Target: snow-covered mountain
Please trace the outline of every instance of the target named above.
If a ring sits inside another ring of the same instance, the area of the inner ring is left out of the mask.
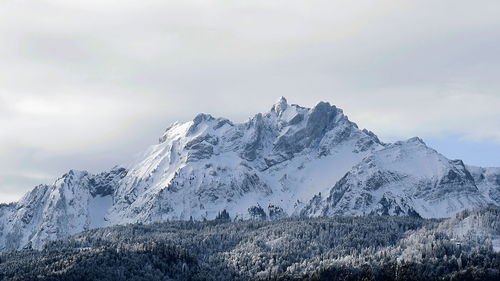
[[[176,219],[212,219],[225,209],[233,219],[272,219],[294,215],[320,216],[325,215],[361,215],[365,214],[418,215],[425,217],[447,217],[464,209],[490,205],[500,205],[500,169],[465,166],[460,160],[449,160],[417,138],[385,145],[370,131],[360,129],[344,115],[341,109],[324,102],[308,108],[288,104],[283,97],[267,113],[256,115],[247,122],[236,124],[226,119],[200,114],[189,122],[172,124],[159,139],[159,143],[150,147],[134,164],[95,175],[84,172],[71,171],[51,186],[38,186],[17,203],[0,206],[0,249],[19,248],[30,244],[39,248],[45,241],[66,236],[87,229],[108,225],[141,222],[146,223]]]
[[[139,161],[130,168],[128,174],[115,194],[110,220],[114,223],[144,221],[148,222],[170,219],[213,218],[225,208],[232,217],[247,218],[254,216],[265,216],[276,217],[294,214],[318,192],[326,192],[354,165],[374,151],[384,147],[375,135],[367,131],[359,130],[356,125],[348,120],[341,110],[327,103],[320,103],[312,109],[289,105],[283,97],[268,113],[256,115],[246,123],[234,124],[228,120],[200,114],[191,122],[172,125],[160,139],[160,143],[151,147]],[[255,207],[252,213],[247,212],[250,207]]]
[[[39,248],[45,241],[61,238],[92,228],[108,225],[105,219],[106,215],[113,203],[113,194],[120,181],[126,174],[126,170],[122,168],[116,168],[108,172],[94,175],[84,172],[71,170],[52,185],[39,185],[25,195],[19,202],[6,205],[0,205],[0,249],[16,249],[31,245]]]
[[[355,166],[340,180],[336,184],[324,198],[318,194],[302,212],[306,215],[361,215],[365,214],[392,215],[419,215],[426,218],[439,217],[448,217],[466,208],[471,209],[498,203],[491,199],[488,194],[491,190],[499,190],[500,186],[482,180],[485,188],[479,189],[474,178],[461,160],[450,160],[428,147],[420,138],[413,138],[408,140],[390,144],[368,156]]]

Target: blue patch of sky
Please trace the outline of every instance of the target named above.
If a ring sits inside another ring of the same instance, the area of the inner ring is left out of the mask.
[[[441,138],[425,138],[424,140],[429,147],[431,147],[450,159],[462,159],[466,164],[470,165],[488,167],[500,167],[500,144],[492,141],[479,141],[467,140],[455,135],[456,136],[449,136]]]

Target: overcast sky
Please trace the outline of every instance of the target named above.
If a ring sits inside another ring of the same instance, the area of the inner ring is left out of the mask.
[[[71,168],[86,169],[95,172],[129,161],[148,146],[155,143],[165,128],[175,120],[188,121],[201,111],[243,122],[254,113],[267,111],[279,96],[285,96],[292,103],[313,107],[320,99],[336,105],[361,127],[374,131],[384,142],[405,139],[417,135],[450,158],[460,158],[474,165],[500,166],[500,0],[380,1],[253,0],[249,1],[212,0],[189,1],[65,0],[0,1],[0,202],[16,201],[28,190],[40,183],[50,183]]]

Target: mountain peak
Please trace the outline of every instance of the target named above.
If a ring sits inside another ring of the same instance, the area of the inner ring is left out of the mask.
[[[407,142],[412,143],[419,143],[425,145],[426,145],[424,141],[420,138],[418,137],[413,137],[409,139],[408,138]]]
[[[212,115],[204,113],[199,113],[193,120],[193,125],[198,125],[203,122],[206,121],[210,121],[215,119]]]
[[[272,110],[276,111],[278,114],[284,111],[288,107],[288,103],[286,98],[283,96],[281,96],[274,105],[273,104]]]

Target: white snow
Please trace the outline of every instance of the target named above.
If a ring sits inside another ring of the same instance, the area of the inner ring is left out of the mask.
[[[102,227],[107,226],[108,222],[105,218],[108,211],[111,207],[113,202],[113,199],[111,195],[106,196],[97,196],[89,200],[89,207],[88,205],[90,223],[89,226],[90,229]]]

